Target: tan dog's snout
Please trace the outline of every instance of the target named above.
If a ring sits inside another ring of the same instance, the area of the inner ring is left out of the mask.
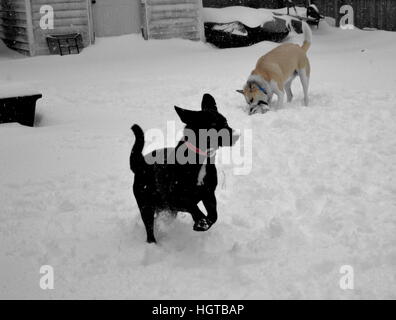
[[[249,85],[251,86],[247,86],[242,90],[236,90],[236,91],[244,96],[248,104],[258,104],[260,101],[268,103],[268,94],[255,87],[255,85]]]
[[[238,90],[236,91],[244,95],[246,102],[248,106],[248,111],[249,115],[251,115],[259,112],[260,110],[263,114],[266,111],[268,111],[270,102],[270,98],[268,94],[264,92],[264,89],[260,90],[255,84],[247,84],[244,89],[245,90]]]

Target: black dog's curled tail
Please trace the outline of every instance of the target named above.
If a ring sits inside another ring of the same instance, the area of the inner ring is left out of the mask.
[[[136,140],[131,152],[130,159],[130,167],[133,172],[136,173],[137,169],[142,167],[144,164],[144,158],[142,154],[142,153],[144,146],[144,133],[141,127],[135,124],[136,125],[133,125],[131,129],[133,132],[135,136]]]

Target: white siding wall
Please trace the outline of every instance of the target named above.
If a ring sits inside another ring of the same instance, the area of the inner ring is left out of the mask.
[[[94,28],[96,36],[100,37],[107,36],[115,36],[124,34],[137,33],[141,33],[140,4],[140,0],[96,0],[96,4],[93,4],[93,16]]]

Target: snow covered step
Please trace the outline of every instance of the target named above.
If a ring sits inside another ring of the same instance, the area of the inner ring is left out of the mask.
[[[185,39],[198,40],[202,38],[203,24],[201,18],[202,0],[142,0],[142,6],[144,14],[143,27],[144,35],[146,39],[158,39],[181,38]]]

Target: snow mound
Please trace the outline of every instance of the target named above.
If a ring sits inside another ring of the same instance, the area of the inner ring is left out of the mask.
[[[33,95],[40,94],[40,92],[31,88],[26,84],[22,83],[11,83],[3,81],[0,81],[0,98],[18,97],[23,96]]]

